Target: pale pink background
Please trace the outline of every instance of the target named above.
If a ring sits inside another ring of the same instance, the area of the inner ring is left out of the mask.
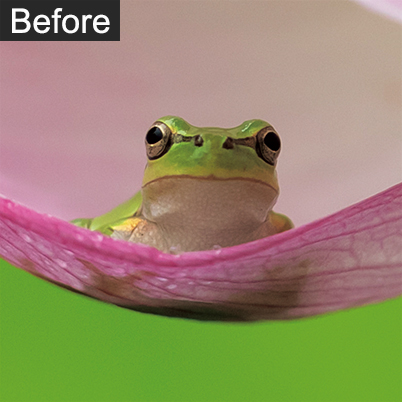
[[[401,111],[401,28],[397,23],[370,12],[355,3],[341,1],[321,2],[144,2],[122,0],[121,42],[4,42],[0,44],[1,82],[0,192],[41,212],[47,212],[66,219],[103,213],[132,195],[140,186],[143,168],[146,162],[143,139],[148,126],[159,117],[168,114],[180,115],[194,125],[230,127],[252,118],[269,120],[281,134],[283,147],[278,166],[281,194],[276,210],[287,214],[299,225],[334,212],[401,181],[402,116]]]

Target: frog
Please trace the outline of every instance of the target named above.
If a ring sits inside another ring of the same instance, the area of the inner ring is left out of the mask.
[[[293,228],[293,223],[288,217],[272,210],[278,198],[279,190],[276,167],[281,148],[281,140],[273,126],[264,120],[248,120],[233,128],[203,127],[194,126],[177,116],[165,116],[154,122],[145,134],[145,142],[147,160],[141,188],[132,198],[103,215],[93,218],[81,218],[71,221],[76,225],[121,240],[148,245],[166,253],[178,253],[219,249],[247,243],[280,233]]]

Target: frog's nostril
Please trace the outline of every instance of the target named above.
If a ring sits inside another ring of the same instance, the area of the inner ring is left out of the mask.
[[[194,137],[194,145],[197,146],[202,146],[203,144],[203,137],[202,139],[201,135],[197,135],[195,136]]]
[[[225,141],[222,145],[222,148],[227,149],[233,149],[234,147],[234,142],[233,138],[229,137],[227,137]]]

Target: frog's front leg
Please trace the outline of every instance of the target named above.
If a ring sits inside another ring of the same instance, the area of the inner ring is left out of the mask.
[[[167,246],[166,242],[162,236],[158,227],[155,223],[151,222],[146,219],[139,217],[132,217],[117,225],[111,225],[112,232],[111,237],[117,239],[138,243],[146,244],[161,250],[166,250]]]
[[[286,216],[282,214],[276,213],[272,211],[270,213],[270,220],[275,229],[275,233],[279,233],[292,229],[294,226],[293,222]]]
[[[71,221],[71,223],[75,225],[80,227],[89,229],[91,226],[93,219],[91,218],[79,218]]]
[[[99,226],[95,226],[97,218],[79,218],[71,221],[71,223],[77,226],[91,230],[95,230],[106,235],[110,236],[113,232],[110,226],[110,225]]]

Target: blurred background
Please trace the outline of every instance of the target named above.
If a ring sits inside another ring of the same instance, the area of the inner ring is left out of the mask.
[[[194,125],[232,127],[254,117],[269,121],[281,135],[283,146],[278,166],[281,193],[276,210],[290,216],[297,226],[327,215],[401,182],[401,70],[401,26],[350,1],[189,2],[177,1],[151,2],[121,0],[121,42],[4,42],[0,44],[0,192],[37,210],[67,219],[102,214],[133,195],[140,187],[145,162],[144,136],[151,123],[167,114],[179,115]],[[199,323],[138,314],[68,293],[3,263],[0,273],[1,343],[1,400],[8,401],[367,401],[397,401],[402,391],[400,300],[303,321],[238,325]]]
[[[2,42],[1,47],[1,144],[0,177],[1,193],[42,212],[50,213],[66,219],[103,213],[131,196],[139,189],[146,160],[143,141],[148,127],[158,118],[168,114],[179,115],[194,125],[232,127],[252,118],[267,119],[281,134],[283,146],[278,166],[281,194],[276,209],[287,214],[299,225],[329,214],[387,188],[401,180],[401,30],[397,23],[367,11],[355,3],[346,1],[190,2],[173,1],[161,2],[121,1],[121,42]]]

